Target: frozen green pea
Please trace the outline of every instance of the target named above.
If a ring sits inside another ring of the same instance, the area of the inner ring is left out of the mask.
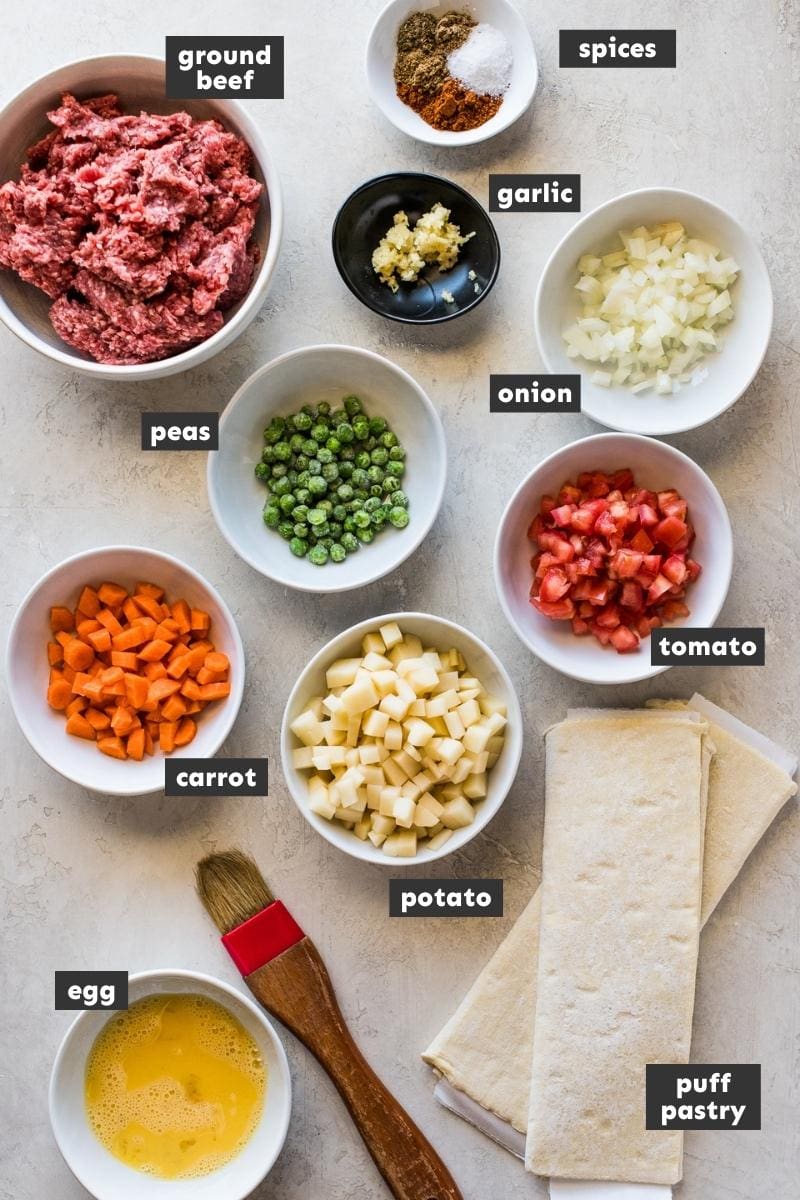
[[[369,425],[369,421],[362,413],[353,419],[352,423],[355,436],[358,441],[364,441],[368,438],[370,433]]]
[[[311,429],[313,423],[312,418],[309,414],[304,411],[300,411],[292,416],[292,423],[296,431],[306,432]]]
[[[320,445],[316,454],[316,459],[323,465],[328,464],[334,461],[334,456],[331,450],[330,450],[324,445]]]
[[[354,470],[354,465],[351,461],[343,460],[339,462],[339,474],[342,479],[347,479],[351,478]]]
[[[351,483],[354,488],[366,488],[370,483],[366,470],[358,467],[353,472],[351,478]]]
[[[348,483],[341,483],[336,490],[336,493],[339,499],[344,503],[346,503],[353,499],[354,491],[352,485]]]
[[[397,461],[390,461],[386,466],[387,478],[397,480],[402,478],[405,472],[405,463]]]
[[[321,499],[317,502],[316,507],[326,513],[326,515],[330,515],[333,509],[333,503],[328,497]]]
[[[275,462],[274,446],[265,446],[261,455],[261,462],[265,464],[270,464]]]
[[[255,474],[256,478],[265,483],[270,479],[271,475],[268,465],[262,462],[258,462],[255,467]]]
[[[307,557],[314,565],[323,566],[327,563],[329,557],[327,549],[317,542],[308,552]]]
[[[409,508],[409,499],[403,490],[396,490],[391,495],[390,499],[392,507],[396,507]]]
[[[370,431],[373,436],[378,437],[387,430],[387,423],[382,417],[375,417],[370,420]]]
[[[342,445],[339,439],[335,435],[331,435],[326,441],[325,445],[328,450],[337,455],[341,449]]]
[[[286,520],[282,520],[277,527],[279,534],[287,541],[291,539],[294,535],[294,523]]]
[[[371,464],[371,459],[370,454],[367,450],[363,450],[356,453],[355,460],[354,459],[356,467],[366,470]]]
[[[361,412],[363,407],[360,399],[354,395],[350,395],[344,399],[344,407],[347,414],[352,417]]]
[[[380,435],[379,440],[380,445],[385,448],[390,449],[398,445],[398,440],[395,434],[390,429]]]
[[[405,461],[406,453],[403,447],[399,446],[393,446],[389,451],[389,461]]]
[[[390,508],[388,516],[391,524],[396,528],[401,529],[406,527],[409,522],[409,515],[406,509],[399,506]]]
[[[297,537],[308,539],[310,532],[310,527],[305,521],[296,521],[294,525],[294,532]]]
[[[281,478],[287,474],[288,470],[286,463],[280,462],[276,462],[271,465],[271,474],[274,479]]]
[[[339,468],[337,464],[333,462],[329,463],[323,464],[321,468],[321,475],[327,482],[332,483],[338,479],[339,475]]]
[[[344,445],[348,445],[354,441],[355,435],[352,425],[348,422],[343,422],[336,427],[336,435]]]
[[[277,528],[280,523],[282,515],[278,504],[268,503],[263,510],[263,520],[266,525],[271,528]]]
[[[274,480],[271,486],[271,489],[274,495],[279,497],[290,493],[292,486],[288,478],[284,476]]]
[[[309,510],[307,504],[300,502],[294,507],[291,514],[293,519],[297,522],[306,522]]]
[[[330,536],[336,540],[340,537],[343,531],[343,524],[332,519],[329,523],[329,530]]]
[[[339,541],[334,541],[329,549],[329,553],[331,561],[337,563],[344,561],[347,553],[343,545]]]
[[[322,401],[317,404],[317,415],[320,417],[326,417],[330,414],[331,408],[330,402]]]
[[[315,456],[318,449],[318,443],[312,438],[308,438],[304,440],[303,447],[303,451],[308,457],[312,458]]]
[[[295,507],[295,495],[291,492],[287,492],[280,496],[279,501],[279,506],[283,514],[290,515]]]
[[[330,429],[327,423],[319,422],[312,427],[311,436],[319,445],[323,445],[330,434]]]
[[[315,457],[311,457],[308,461],[307,469],[310,475],[319,475],[321,472],[322,465],[319,459]]]
[[[295,535],[289,542],[289,547],[293,555],[300,557],[304,557],[307,553],[309,548],[308,543],[303,537]]]
[[[332,515],[335,520],[340,522],[344,520],[347,514],[347,511],[343,503],[338,503],[333,506]]]
[[[380,466],[385,466],[389,459],[389,453],[386,448],[379,446],[372,450],[370,456],[372,464]]]
[[[310,525],[315,526],[320,526],[325,523],[327,519],[327,515],[322,508],[310,508],[307,514],[307,520]]]
[[[368,544],[372,542],[375,536],[374,531],[370,526],[366,528],[358,528],[357,532],[357,536],[360,541],[365,544]]]
[[[358,530],[366,528],[370,525],[370,516],[366,511],[362,509],[353,514],[353,521],[356,529]]]
[[[382,529],[386,523],[388,516],[388,511],[384,506],[380,505],[370,513],[372,526],[378,529]]]
[[[320,475],[311,475],[308,481],[308,487],[312,494],[319,496],[324,495],[328,489],[327,481]]]
[[[299,505],[307,505],[311,497],[311,493],[307,487],[295,487],[295,497]]]
[[[283,440],[276,443],[274,447],[275,458],[280,462],[287,462],[292,456],[292,451],[288,442]]]
[[[355,551],[359,548],[359,542],[353,531],[346,529],[341,538],[341,544],[347,553],[351,553]]]
[[[364,503],[364,510],[371,513],[381,506],[380,498],[374,497],[369,497]]]

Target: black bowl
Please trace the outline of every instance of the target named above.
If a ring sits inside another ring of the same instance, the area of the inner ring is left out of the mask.
[[[484,208],[463,188],[445,179],[422,173],[392,173],[369,180],[356,189],[342,205],[335,219],[332,234],[333,255],[340,274],[352,293],[370,309],[390,319],[411,324],[432,324],[447,321],[476,307],[490,291],[498,274],[500,262],[500,246],[494,226]],[[452,269],[444,273],[433,267],[427,268],[416,283],[401,283],[396,293],[374,273],[371,260],[373,252],[392,225],[394,213],[405,210],[411,226],[437,202],[451,210],[451,220],[460,227],[462,235],[475,232],[475,236],[462,246],[458,261]],[[453,301],[446,300],[442,293],[452,294]]]

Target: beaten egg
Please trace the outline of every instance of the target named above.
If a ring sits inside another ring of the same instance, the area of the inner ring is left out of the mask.
[[[188,1178],[207,1174],[224,1166],[242,1149],[254,1131],[262,1114],[267,1082],[265,1064],[257,1044],[237,1018],[223,1006],[205,996],[193,994],[163,994],[144,997],[113,1016],[98,1034],[87,1061],[85,1088],[88,1122],[101,1143],[119,1160],[137,1170],[165,1179]]]

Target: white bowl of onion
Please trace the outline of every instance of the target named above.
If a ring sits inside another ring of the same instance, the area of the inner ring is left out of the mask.
[[[489,823],[501,806],[516,776],[522,749],[522,714],[512,682],[493,650],[473,634],[453,622],[425,613],[392,613],[364,620],[331,640],[308,663],[289,696],[282,723],[281,748],[283,771],[293,798],[304,818],[330,843],[357,859],[382,865],[425,865],[461,848]]]
[[[535,326],[540,352],[548,372],[581,374],[582,410],[602,425],[619,431],[652,435],[669,435],[692,429],[712,420],[732,405],[750,385],[764,358],[771,333],[773,310],[772,290],[764,260],[752,237],[729,212],[701,196],[675,188],[648,188],[624,194],[596,208],[577,223],[554,250],[541,277],[535,302]]]

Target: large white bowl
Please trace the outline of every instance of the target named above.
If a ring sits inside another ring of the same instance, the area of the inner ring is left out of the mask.
[[[146,364],[113,366],[97,363],[61,341],[47,316],[52,302],[43,292],[21,281],[13,271],[0,269],[0,318],[23,342],[55,361],[94,377],[124,381],[160,378],[183,371],[211,358],[235,339],[252,320],[263,303],[277,260],[282,232],[282,204],[279,180],[258,126],[238,102],[227,100],[169,100],[165,98],[165,62],[160,58],[119,54],[79,60],[62,66],[30,84],[0,112],[0,183],[17,178],[28,147],[50,129],[45,113],[56,106],[64,90],[85,97],[115,91],[129,112],[141,109],[159,113],[187,110],[195,119],[216,119],[248,142],[253,154],[255,175],[265,188],[254,233],[261,255],[249,292],[225,314],[225,323],[217,333],[200,344],[164,360]]]
[[[54,1062],[49,1089],[49,1107],[52,1129],[61,1154],[75,1177],[98,1200],[236,1200],[244,1200],[271,1170],[285,1142],[291,1114],[291,1080],[284,1048],[264,1011],[240,991],[213,977],[190,971],[165,969],[137,973],[129,977],[129,1002],[157,994],[200,994],[222,1005],[238,1019],[258,1045],[268,1072],[264,1110],[255,1131],[240,1153],[223,1168],[202,1177],[178,1180],[161,1179],[139,1172],[116,1159],[97,1138],[86,1119],[85,1077],[88,1055],[102,1028],[116,1014],[94,1010],[82,1012],[67,1030]]]
[[[441,421],[431,401],[410,375],[380,355],[354,347],[321,344],[289,352],[258,369],[233,396],[220,420],[220,450],[208,454],[207,480],[210,504],[219,528],[236,553],[262,574],[293,588],[327,594],[360,587],[382,577],[400,565],[423,541],[439,512],[446,480],[446,445]],[[291,414],[306,404],[325,400],[337,405],[350,393],[362,399],[368,415],[384,417],[407,451],[406,472],[399,486],[409,495],[409,523],[403,530],[388,527],[341,563],[328,562],[323,568],[292,554],[286,541],[262,522],[266,490],[253,474],[263,449],[263,430],[274,416]]]
[[[11,627],[7,649],[6,671],[11,705],[22,730],[36,753],[51,767],[70,780],[90,790],[113,795],[137,795],[164,790],[164,756],[160,751],[139,761],[113,759],[99,752],[95,743],[66,734],[64,714],[51,709],[47,703],[48,669],[46,647],[50,639],[49,608],[57,604],[73,607],[83,586],[111,580],[131,589],[138,581],[150,581],[164,587],[170,601],[180,598],[210,613],[213,644],[230,658],[231,694],[223,701],[210,705],[198,716],[196,737],[188,746],[176,749],[170,757],[212,758],[234,725],[242,697],[245,669],[243,645],[230,610],[212,585],[186,564],[166,553],[137,546],[108,546],[79,553],[53,567],[35,584],[21,603]]]
[[[521,709],[511,679],[499,659],[487,644],[461,626],[438,616],[417,612],[397,612],[375,616],[352,627],[332,639],[316,653],[300,675],[287,701],[281,728],[281,750],[283,774],[293,799],[305,820],[330,843],[354,858],[397,869],[412,866],[425,866],[460,849],[483,829],[498,812],[514,781],[520,761],[523,739]],[[434,852],[420,848],[415,858],[392,858],[368,841],[363,842],[339,822],[326,820],[311,811],[308,805],[308,773],[294,768],[291,752],[300,744],[291,732],[290,725],[313,697],[326,694],[326,670],[335,659],[360,656],[362,636],[390,622],[397,622],[403,632],[418,636],[425,646],[443,650],[455,648],[462,653],[470,669],[490,694],[506,704],[508,721],[505,731],[505,743],[500,757],[488,776],[486,798],[478,803],[473,824],[455,831],[442,847]]]
[[[444,0],[391,0],[375,22],[368,41],[366,55],[367,84],[372,99],[383,113],[398,129],[419,141],[438,146],[462,146],[485,141],[510,126],[525,112],[532,102],[538,82],[538,65],[529,30],[518,9],[508,0],[472,0],[467,7],[477,21],[492,24],[507,37],[513,49],[513,68],[511,82],[497,114],[475,129],[458,132],[435,129],[398,97],[394,77],[397,32],[401,23],[411,12],[432,10],[441,16],[455,7]]]
[[[541,276],[535,300],[535,326],[540,352],[548,371],[556,374],[581,372],[582,410],[602,425],[622,431],[652,435],[668,435],[692,429],[710,421],[730,407],[751,383],[765,356],[771,333],[773,308],[771,284],[762,255],[751,236],[729,212],[699,195],[677,189],[656,187],[626,193],[599,206],[576,223],[553,251]],[[700,365],[707,373],[699,383],[683,385],[674,395],[657,395],[652,389],[635,395],[623,386],[603,387],[590,382],[596,365],[568,357],[562,333],[581,313],[580,299],[573,286],[578,282],[577,260],[586,253],[607,253],[620,247],[617,231],[675,219],[683,223],[690,235],[710,240],[738,262],[741,272],[732,290],[735,319],[722,330],[720,350],[707,356]]]
[[[697,532],[691,555],[702,565],[702,574],[689,590],[686,602],[692,614],[674,625],[712,627],[726,599],[734,557],[731,527],[723,500],[706,473],[687,456],[663,442],[636,435],[609,432],[581,439],[549,455],[516,488],[503,513],[495,542],[494,569],[496,590],[505,614],[522,641],[545,663],[572,678],[598,684],[623,684],[649,678],[669,668],[650,664],[650,639],[643,640],[636,651],[621,655],[611,646],[604,647],[593,637],[576,637],[568,621],[554,621],[538,613],[528,601],[533,574],[530,562],[534,549],[526,533],[544,494],[555,495],[562,486],[583,471],[631,469],[639,486],[657,491],[675,488],[688,502],[690,519]]]

